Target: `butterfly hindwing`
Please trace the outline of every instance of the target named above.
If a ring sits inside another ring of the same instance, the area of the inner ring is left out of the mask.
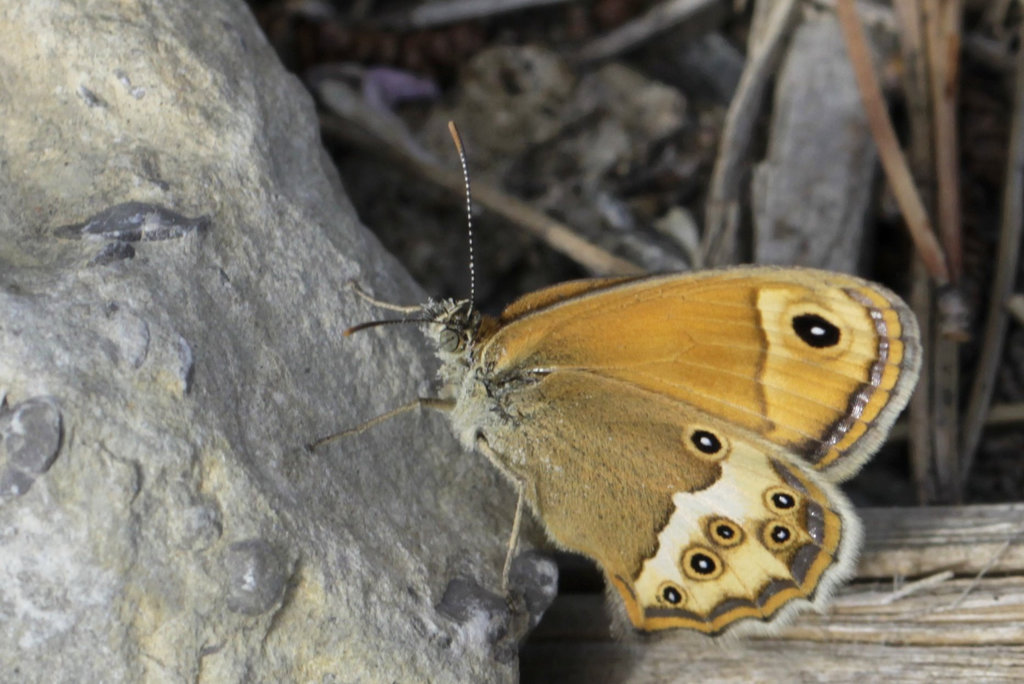
[[[848,572],[859,538],[855,521],[842,519],[849,508],[841,494],[769,442],[730,431],[727,425],[687,405],[661,398],[614,380],[577,371],[557,371],[510,392],[503,406],[513,422],[506,428],[494,426],[484,430],[489,444],[505,459],[498,465],[526,484],[530,503],[555,543],[595,559],[621,597],[626,614],[635,628],[647,631],[679,626],[715,634],[746,617],[772,623],[796,600],[815,601]],[[579,449],[581,439],[601,449]]]
[[[679,492],[673,495],[674,510],[666,525],[660,530],[657,550],[635,578],[613,577],[611,582],[622,594],[634,625],[646,631],[685,626],[709,634],[719,634],[737,622],[749,619],[769,624],[786,618],[797,606],[826,599],[835,585],[849,576],[859,547],[860,529],[841,492],[783,456],[741,439],[731,441],[722,463],[722,476],[712,487],[694,492]]]

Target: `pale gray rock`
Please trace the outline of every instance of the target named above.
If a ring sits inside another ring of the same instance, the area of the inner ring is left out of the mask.
[[[0,501],[0,679],[28,682],[507,681],[515,678],[514,649],[495,650],[494,636],[503,633],[500,609],[485,620],[457,620],[437,609],[451,580],[465,578],[487,591],[496,592],[515,502],[511,490],[480,456],[461,453],[442,418],[412,412],[311,454],[304,444],[403,404],[431,385],[433,357],[415,326],[393,326],[342,338],[352,323],[388,316],[351,294],[349,280],[384,298],[414,304],[424,296],[356,219],[320,143],[313,103],[296,79],[284,72],[241,0],[198,3],[160,0],[69,2],[26,1],[0,4],[0,122],[0,396],[0,465],[5,489]]]

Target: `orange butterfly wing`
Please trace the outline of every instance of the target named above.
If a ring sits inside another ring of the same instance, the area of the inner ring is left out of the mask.
[[[539,291],[511,305],[499,320],[501,325],[485,342],[479,363],[493,375],[577,369],[611,378],[692,405],[799,454],[817,469],[830,471],[834,480],[851,475],[872,454],[905,404],[916,381],[921,360],[916,319],[898,297],[882,287],[852,276],[812,270],[760,267],[625,280],[581,281]]]
[[[851,571],[860,535],[858,522],[839,490],[806,468],[817,468],[834,479],[849,475],[868,458],[906,401],[919,369],[916,321],[902,302],[883,288],[849,276],[799,269],[748,268],[679,276],[582,281],[560,285],[524,297],[481,328],[473,362],[502,421],[483,420],[480,431],[503,460],[497,464],[525,484],[528,499],[557,543],[595,558],[618,591],[633,626],[646,630],[683,626],[714,634],[747,617],[773,622],[799,603],[821,599]],[[792,505],[783,508],[772,503],[777,493]]]

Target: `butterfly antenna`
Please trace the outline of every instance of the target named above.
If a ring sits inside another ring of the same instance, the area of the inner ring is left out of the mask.
[[[449,120],[448,125],[450,134],[456,147],[460,162],[464,181],[466,202],[467,236],[468,234],[469,258],[470,293],[469,301],[472,308],[475,299],[475,261],[472,226],[472,208],[470,180],[467,161],[464,146],[460,135],[454,122]]]
[[[348,337],[357,332],[371,328],[388,325],[394,325],[414,323],[415,324],[427,324],[435,322],[431,319],[388,319],[386,320],[368,321],[348,328],[343,333],[343,337]]]

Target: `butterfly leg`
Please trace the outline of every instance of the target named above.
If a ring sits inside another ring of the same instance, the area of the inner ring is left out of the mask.
[[[363,290],[355,280],[349,280],[349,287],[360,297],[371,304],[382,309],[405,313],[415,313],[423,310],[422,305],[398,305],[378,299],[367,293]]]
[[[502,573],[502,591],[507,594],[509,585],[509,577],[512,561],[515,555],[521,526],[525,496],[525,485],[521,480],[517,480],[517,500],[512,529],[508,543],[506,556]]]
[[[536,589],[533,585],[537,578],[532,578],[528,572],[517,571],[517,577],[512,578],[512,565],[516,553],[528,492],[529,485],[526,479],[502,466],[507,460],[492,449],[483,435],[477,434],[476,448],[511,478],[516,489],[517,501],[511,533],[508,542],[506,555],[502,573],[502,591],[509,609],[511,618],[507,634],[507,638],[514,648],[537,623],[547,606],[547,602],[541,607],[537,603]]]
[[[398,415],[421,407],[450,412],[454,406],[454,401],[449,399],[431,398],[425,398],[421,397],[349,429],[327,435],[313,442],[306,445],[307,451],[314,451],[325,444],[339,438],[350,436],[358,434]]]
[[[502,573],[502,591],[508,593],[509,576],[512,562],[514,558],[521,526],[525,501],[525,494],[526,486],[525,481],[513,474],[510,474],[515,484],[517,495],[517,500],[511,532],[507,547],[507,551]],[[478,449],[494,463],[501,463],[505,461],[489,445],[484,436],[478,435],[476,444]]]

